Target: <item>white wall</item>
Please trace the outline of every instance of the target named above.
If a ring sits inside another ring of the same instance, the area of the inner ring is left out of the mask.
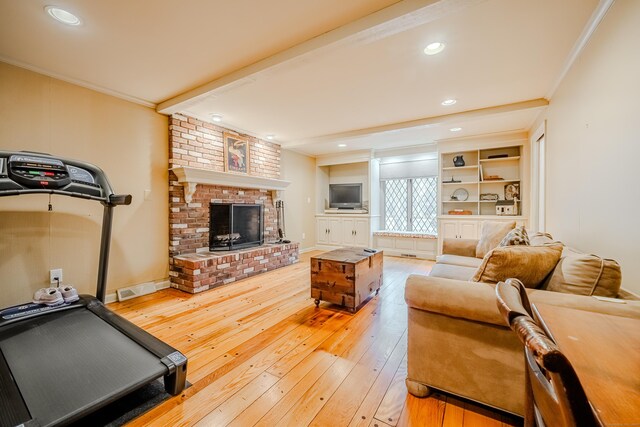
[[[427,177],[432,176],[438,176],[438,159],[426,159],[428,160],[410,161],[405,161],[393,163],[382,163],[380,166],[380,179],[407,178]]]
[[[108,287],[110,293],[120,287],[166,278],[168,274],[168,184],[167,180],[168,132],[167,117],[147,108],[0,62],[0,138],[2,149],[39,151],[95,163],[106,172],[115,191],[134,195],[132,205],[115,208]],[[47,212],[48,197],[43,194],[0,199],[0,308],[30,300],[35,290],[49,284],[49,268],[63,268],[65,281],[73,284],[83,293],[95,293],[102,207],[99,203],[53,195],[53,212]],[[151,200],[144,200],[144,190],[151,190]]]
[[[640,47],[640,0],[617,0],[613,5],[588,44],[551,99],[546,115],[547,123],[547,230],[557,238],[581,250],[617,260],[622,266],[623,286],[636,292],[640,291],[640,223],[638,219],[640,211]]]
[[[292,182],[283,193],[283,199],[285,207],[285,230],[287,239],[300,243],[300,249],[312,248],[316,242],[315,229],[315,207],[316,199],[315,188],[316,166],[315,159],[286,149],[282,149],[281,156],[281,178]]]

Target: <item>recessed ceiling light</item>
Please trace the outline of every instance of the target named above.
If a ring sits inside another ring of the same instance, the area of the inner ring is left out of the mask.
[[[221,122],[222,120],[222,115],[217,114],[213,114],[211,117],[214,122]]]
[[[462,130],[462,128],[460,127],[456,127],[448,129],[452,132],[458,132]]]
[[[266,137],[269,141],[270,140],[274,139],[275,135],[271,134],[267,134],[269,135],[266,135]]]
[[[73,14],[65,10],[55,6],[46,6],[45,11],[53,18],[62,23],[69,25],[76,26],[81,24],[81,20]]]
[[[455,99],[447,99],[443,101],[442,100],[441,105],[446,106],[450,106],[456,104],[457,100]]]
[[[342,148],[347,147],[347,144],[338,144],[338,147]]]
[[[439,53],[443,51],[445,47],[445,44],[441,42],[434,42],[427,45],[424,49],[424,53],[427,55],[434,55]]]

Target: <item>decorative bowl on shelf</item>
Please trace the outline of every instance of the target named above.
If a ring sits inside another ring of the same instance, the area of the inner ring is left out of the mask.
[[[468,199],[469,195],[468,191],[466,189],[462,188],[458,188],[452,193],[451,198],[452,201],[465,201]]]

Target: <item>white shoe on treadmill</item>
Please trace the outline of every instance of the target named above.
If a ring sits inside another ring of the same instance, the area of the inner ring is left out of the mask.
[[[48,306],[55,306],[63,304],[65,302],[63,297],[60,291],[56,288],[40,288],[34,295],[33,302],[37,304],[44,304]]]
[[[69,303],[74,302],[79,300],[78,292],[77,291],[74,287],[70,285],[67,285],[60,288],[60,292],[64,300],[64,303]]]

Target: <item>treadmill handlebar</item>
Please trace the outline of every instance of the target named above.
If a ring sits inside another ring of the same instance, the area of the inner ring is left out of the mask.
[[[114,194],[109,197],[110,204],[113,205],[130,205],[132,201],[132,196],[128,194],[122,195],[116,195]]]

